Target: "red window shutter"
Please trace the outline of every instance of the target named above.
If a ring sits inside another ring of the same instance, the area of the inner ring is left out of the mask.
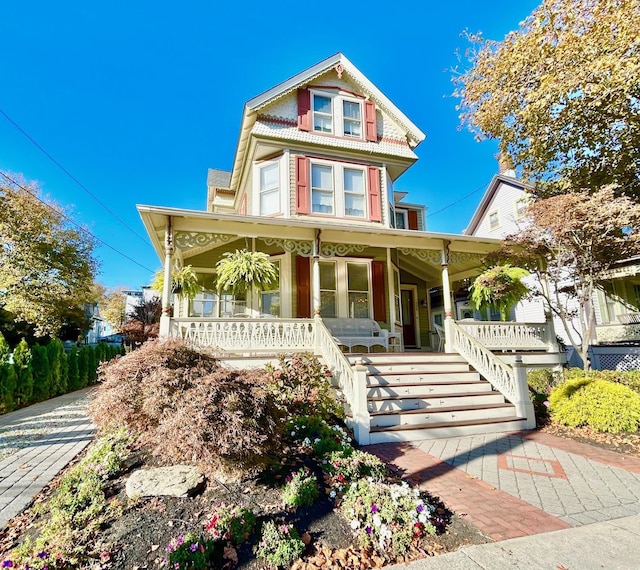
[[[368,167],[368,182],[369,204],[369,217],[370,221],[378,222],[382,222],[381,192],[380,185],[380,169],[376,167]]]
[[[309,165],[307,157],[303,156],[296,156],[296,213],[303,214],[310,214],[309,169]]]
[[[310,263],[310,258],[301,256],[296,256],[296,278],[297,318],[311,318],[311,286]]]
[[[298,129],[305,131],[311,131],[311,95],[309,89],[299,89],[297,93],[298,109]]]
[[[381,261],[372,261],[372,288],[373,304],[374,320],[379,321],[387,321],[386,310],[386,289],[384,275],[384,267],[385,263]]]
[[[365,136],[367,141],[371,141],[376,142],[377,140],[376,112],[375,104],[369,101],[365,101]]]
[[[418,212],[414,210],[409,210],[407,211],[408,221],[408,229],[413,230],[417,230],[419,229],[418,224]]]

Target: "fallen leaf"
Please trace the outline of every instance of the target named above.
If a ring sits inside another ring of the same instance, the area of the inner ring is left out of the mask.
[[[238,558],[237,551],[232,547],[225,547],[224,549],[223,558],[231,561],[235,564],[239,563],[238,562]]]
[[[158,544],[155,544],[151,545],[151,552],[152,552],[156,551],[159,547],[159,545]]]
[[[300,537],[303,543],[307,546],[311,543],[311,535],[307,532],[306,532]]]

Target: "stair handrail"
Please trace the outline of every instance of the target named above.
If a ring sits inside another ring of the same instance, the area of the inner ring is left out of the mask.
[[[510,366],[482,344],[474,337],[461,328],[456,322],[450,319],[450,329],[453,334],[453,347],[482,376],[509,401],[515,406],[517,415],[527,419],[527,424],[535,428],[535,418],[532,404],[529,395],[526,373],[526,369],[523,364],[521,358],[517,357],[514,366]]]
[[[352,420],[352,426],[356,440],[362,445],[369,444],[370,416],[368,410],[366,379],[366,368],[362,365],[352,366],[343,352],[320,317],[316,317],[314,326],[316,349],[316,353],[322,356],[332,375],[333,382],[341,391],[351,412]]]

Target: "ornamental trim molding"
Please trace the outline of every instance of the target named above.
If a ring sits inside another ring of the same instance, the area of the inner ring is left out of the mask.
[[[344,256],[356,253],[361,253],[365,250],[367,246],[362,244],[325,243],[324,243],[320,246],[320,255],[324,257]]]
[[[419,249],[409,248],[398,248],[401,253],[405,255],[411,255],[423,261],[428,262],[435,264],[441,264],[441,251]]]
[[[283,239],[277,238],[264,238],[263,240],[266,245],[270,246],[274,245],[281,248],[288,253],[295,253],[304,257],[311,257],[313,250],[313,242],[304,240]]]
[[[199,247],[204,247],[218,243],[226,243],[231,240],[232,236],[228,234],[222,234],[199,232],[187,232],[179,231],[174,234],[174,243],[177,248],[183,250]]]
[[[465,252],[449,252],[448,258],[450,264],[459,264],[466,263],[472,261],[482,261],[486,254]]]

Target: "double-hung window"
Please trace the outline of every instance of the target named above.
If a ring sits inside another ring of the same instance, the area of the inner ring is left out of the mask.
[[[364,167],[351,166],[342,163],[311,160],[311,212],[313,213],[346,217],[365,218],[367,214],[366,199],[366,171]]]
[[[313,96],[313,127],[314,131],[325,133],[333,133],[333,101],[332,97],[315,94]]]
[[[332,318],[337,317],[338,312],[337,299],[336,262],[319,262],[320,280],[321,316],[325,318]]]
[[[333,167],[328,165],[311,163],[311,177],[312,213],[331,214],[332,216],[335,212],[334,203],[334,184]]]
[[[347,263],[348,308],[348,313],[350,318],[370,318],[369,303],[369,265],[361,263]]]
[[[356,217],[365,217],[365,194],[364,171],[360,169],[343,168],[343,175],[344,202],[345,212],[345,216]]]
[[[320,93],[314,92],[312,96],[313,130],[315,132],[360,139],[363,139],[363,108],[360,99],[346,98],[341,95],[324,92]]]
[[[280,261],[276,260],[273,262],[277,269],[278,274],[278,278],[269,290],[265,290],[261,292],[261,310],[262,314],[265,314],[280,318],[281,314],[280,280],[279,278],[280,274]]]
[[[273,162],[259,167],[259,191],[260,215],[268,215],[275,214],[280,212],[280,162]]]

